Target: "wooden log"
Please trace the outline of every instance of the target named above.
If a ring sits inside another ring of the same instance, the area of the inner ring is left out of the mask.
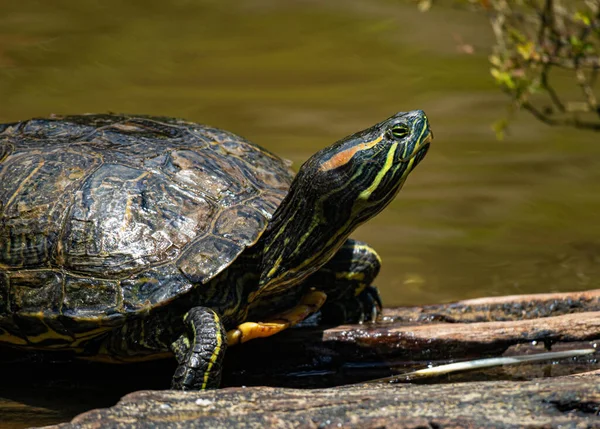
[[[549,348],[556,350],[596,347],[600,342],[600,290],[567,294],[552,294],[488,298],[434,306],[388,309],[379,323],[368,325],[349,325],[329,328],[307,327],[292,329],[271,338],[255,340],[229,349],[226,358],[224,378],[224,386],[258,385],[315,388],[348,384],[450,361],[536,352]],[[2,423],[9,422],[16,428],[65,421],[86,410],[114,405],[119,397],[135,390],[168,388],[175,365],[174,360],[170,360],[118,366],[66,360],[57,354],[32,357],[2,348],[0,355],[5,372],[0,387],[0,412]],[[595,356],[549,364],[532,364],[514,369],[506,368],[441,378],[430,382],[493,380],[520,380],[593,371],[600,367]],[[364,405],[371,408],[377,390],[368,390]],[[260,400],[274,399],[279,391],[287,399],[287,391],[271,390]],[[486,389],[504,389],[503,384],[488,384]],[[377,422],[363,415],[361,422]],[[403,391],[404,387],[394,386],[395,391]],[[304,394],[317,395],[317,389]],[[416,412],[410,418],[420,421]],[[574,385],[571,394],[577,396]]]
[[[164,426],[180,428],[202,427],[211,428],[250,427],[289,428],[475,428],[498,427],[600,427],[600,375],[590,375],[576,378],[566,377],[540,379],[533,382],[478,382],[420,386],[412,385],[353,386],[330,389],[303,390],[259,387],[251,388],[231,388],[218,391],[199,392],[147,391],[136,392],[126,396],[115,407],[87,412],[77,417],[69,424],[59,425],[61,429],[110,427],[133,428]]]
[[[514,346],[529,345],[535,351],[596,347],[600,341],[600,311],[593,311],[517,321],[462,323],[433,323],[406,325],[403,321],[365,325],[350,325],[331,328],[324,331],[312,329],[300,329],[284,337],[253,341],[239,348],[231,348],[228,352],[225,381],[227,385],[235,385],[235,380],[243,379],[246,385],[264,384],[265,379],[274,381],[275,385],[294,387],[318,386],[323,387],[390,375],[394,372],[405,371],[434,363],[439,364],[451,361],[504,355],[512,347],[508,355],[515,354]]]
[[[556,293],[487,297],[460,301],[448,304],[427,305],[420,307],[402,307],[384,310],[385,320],[410,323],[431,323],[436,322],[461,323],[533,319],[582,312],[591,312],[600,310],[600,289],[580,292]]]

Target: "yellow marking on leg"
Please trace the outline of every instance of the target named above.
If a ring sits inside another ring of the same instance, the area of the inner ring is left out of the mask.
[[[382,264],[382,261],[380,257],[373,247],[370,246],[365,244],[356,244],[352,247],[363,250],[367,250],[367,251],[375,256],[379,263],[380,264]]]
[[[299,304],[292,308],[276,315],[267,321],[263,322],[248,322],[241,324],[236,328],[227,332],[227,340],[229,345],[233,345],[246,342],[253,339],[268,337],[278,333],[300,322],[320,309],[326,300],[326,294],[320,291],[312,291],[303,296]]]
[[[216,338],[217,344],[211,356],[206,370],[204,374],[203,383],[201,388],[202,390],[206,389],[208,382],[209,375],[212,368],[215,363],[220,352],[223,339],[222,340],[220,325],[221,323],[218,316],[215,314],[213,314],[213,318],[215,323],[217,327]],[[192,324],[193,329],[194,333],[194,338],[196,337],[196,333],[194,325]]]
[[[355,297],[359,295],[363,292],[367,285],[367,283],[363,282],[365,276],[363,272],[336,272],[335,275],[336,279],[344,279],[350,281],[358,281],[358,287],[354,289]]]
[[[336,279],[357,280],[359,281],[364,280],[365,276],[363,272],[356,272],[347,271],[343,272],[336,272],[335,275]]]

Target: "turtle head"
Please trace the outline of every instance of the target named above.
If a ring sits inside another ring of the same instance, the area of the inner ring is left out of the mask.
[[[372,127],[345,138],[315,154],[301,167],[299,175],[310,183],[314,193],[321,194],[317,201],[338,210],[329,213],[323,212],[324,217],[344,219],[341,225],[344,231],[347,224],[353,229],[382,210],[394,198],[409,174],[424,157],[428,150],[432,136],[428,121],[424,112],[420,110],[406,113],[399,113]]]
[[[433,136],[424,111],[416,111],[399,113],[367,129],[347,137],[318,152],[302,165],[291,186],[288,194],[274,214],[270,224],[262,239],[264,246],[259,294],[278,291],[296,284],[318,269],[331,258],[355,228],[377,214],[392,201],[410,173],[426,154]]]

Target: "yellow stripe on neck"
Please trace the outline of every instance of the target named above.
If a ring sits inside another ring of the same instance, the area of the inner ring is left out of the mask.
[[[378,173],[373,182],[369,187],[361,192],[358,197],[359,200],[368,200],[370,196],[379,186],[384,176],[385,176],[392,166],[394,161],[394,156],[398,146],[398,143],[394,143],[391,147],[386,158],[386,161],[383,167]]]

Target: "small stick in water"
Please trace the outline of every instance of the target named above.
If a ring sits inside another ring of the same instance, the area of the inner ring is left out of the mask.
[[[510,357],[488,358],[448,364],[419,370],[393,376],[374,380],[367,381],[366,383],[378,383],[385,382],[392,383],[409,382],[416,379],[433,377],[446,374],[470,370],[500,366],[519,364],[529,362],[533,362],[582,356],[595,353],[596,349],[579,349],[568,351],[541,353],[533,355],[529,355]]]

